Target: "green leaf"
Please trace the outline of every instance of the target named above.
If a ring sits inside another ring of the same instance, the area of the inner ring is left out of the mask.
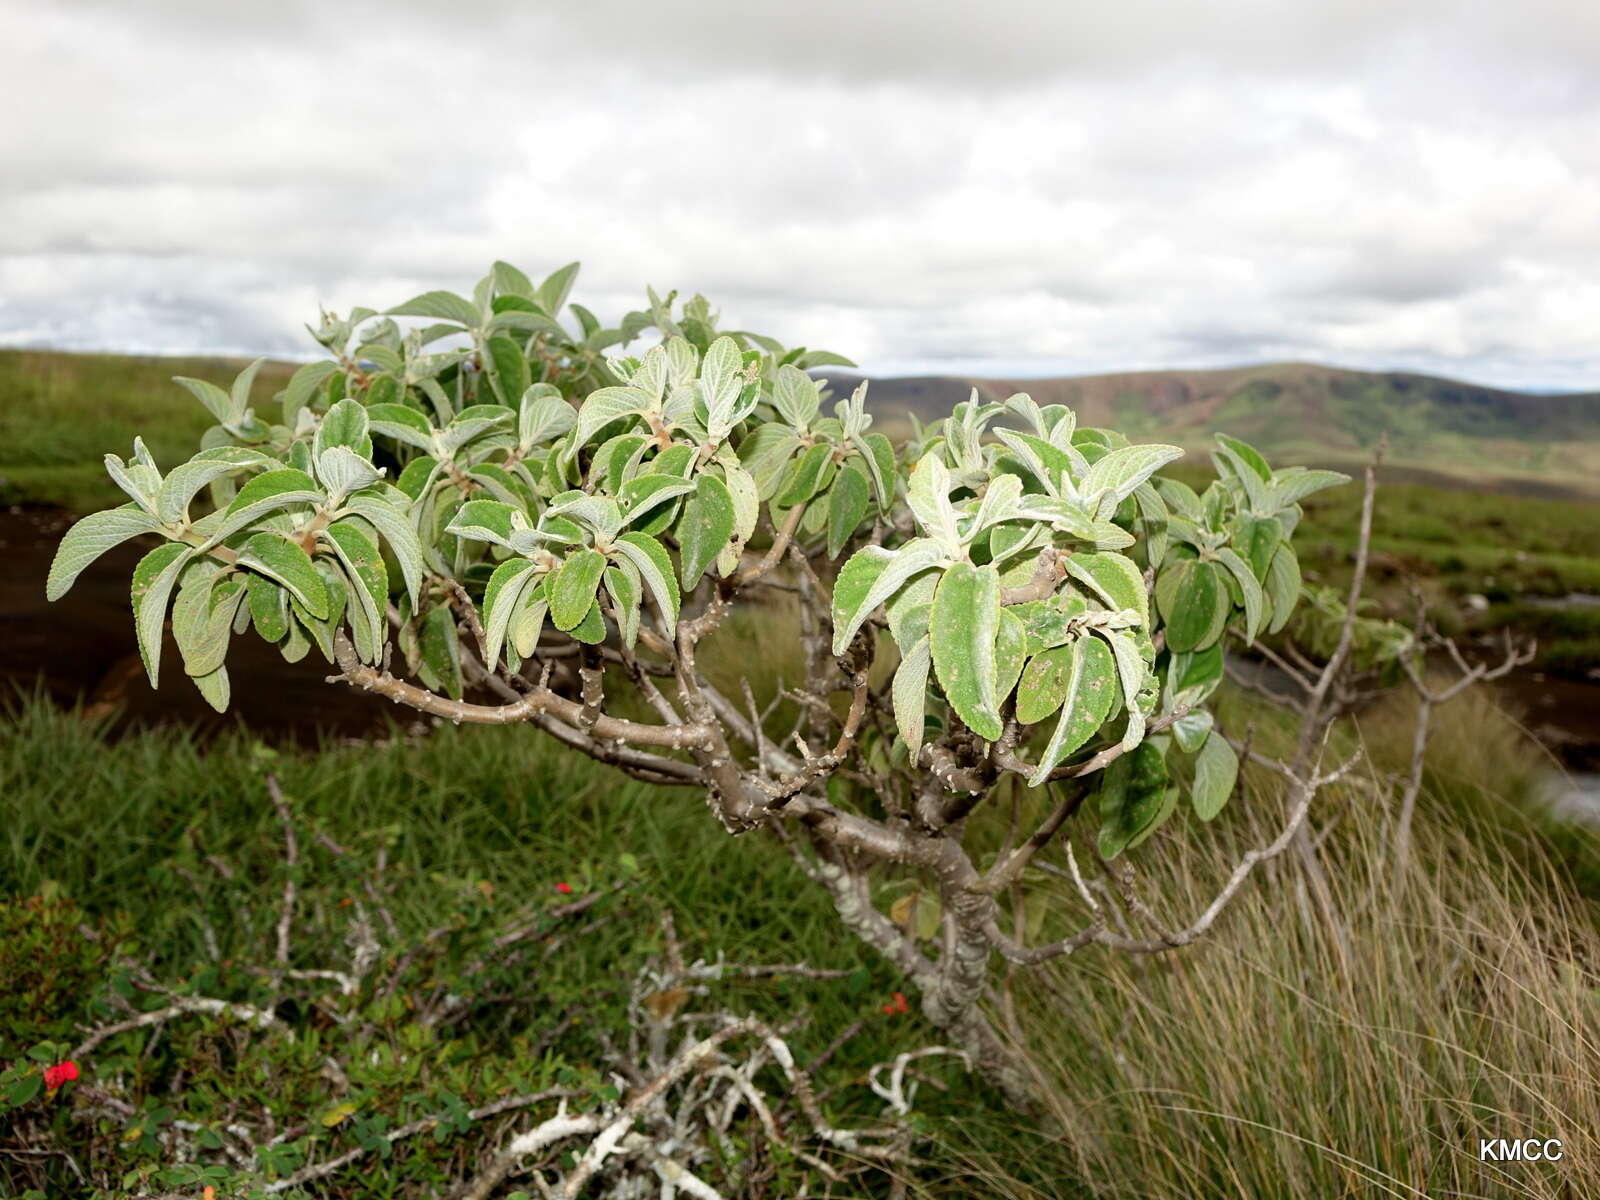
[[[158,687],[162,629],[165,621],[168,601],[179,573],[195,553],[191,547],[178,543],[167,543],[149,552],[135,568],[131,583],[131,596],[137,643],[152,687]]]
[[[448,605],[441,605],[429,611],[420,624],[418,632],[418,644],[421,655],[418,675],[432,689],[445,691],[451,698],[459,700],[463,693],[459,638],[455,613]]]
[[[1059,592],[1043,600],[1010,606],[1008,610],[1023,621],[1027,635],[1026,652],[1031,655],[1068,643],[1076,634],[1075,619],[1088,613],[1088,605],[1085,599],[1075,591]]]
[[[546,510],[546,518],[553,519],[559,517],[575,522],[592,532],[595,542],[610,541],[626,523],[618,501],[606,496],[586,494],[580,491],[572,491],[556,498]]]
[[[265,576],[252,574],[248,580],[248,603],[257,632],[267,642],[276,643],[282,640],[289,631],[289,608],[287,592]]]
[[[596,598],[591,603],[582,620],[568,632],[577,640],[591,645],[603,642],[606,634],[606,626]]]
[[[929,536],[939,542],[952,556],[959,552],[960,541],[954,509],[949,499],[951,484],[948,469],[939,457],[941,451],[934,449],[924,455],[913,470],[907,488],[907,501],[915,518]]]
[[[227,712],[227,703],[232,695],[232,689],[227,681],[227,667],[220,667],[207,675],[191,675],[195,686],[205,698],[205,702],[220,712]]]
[[[1205,649],[1220,637],[1230,606],[1227,590],[1213,564],[1192,559],[1180,559],[1164,567],[1157,580],[1156,597],[1166,628],[1166,645],[1175,652]]]
[[[179,376],[172,379],[192,394],[209,410],[219,423],[225,426],[235,424],[243,414],[243,410],[235,408],[233,399],[228,392],[208,381]]]
[[[387,572],[377,546],[351,522],[338,520],[320,533],[332,548],[351,583],[350,590],[355,600],[348,613],[353,642],[361,659],[369,663],[375,662],[385,640],[388,588]]]
[[[8,1086],[5,1096],[6,1105],[13,1108],[20,1107],[32,1101],[42,1089],[42,1071],[30,1070],[11,1081]]]
[[[477,326],[481,318],[479,310],[471,302],[456,294],[440,290],[426,292],[388,310],[385,315],[416,316],[457,323],[470,329]]]
[[[1035,724],[1057,712],[1071,693],[1081,657],[1077,641],[1045,650],[1029,659],[1023,672],[1016,705],[1016,718],[1024,724]]]
[[[968,563],[956,563],[945,571],[936,589],[930,619],[930,645],[935,673],[948,702],[969,728],[987,741],[997,741],[1003,728],[995,692],[995,641],[999,619],[999,577],[993,566],[975,567]]]
[[[260,505],[271,503],[278,508],[294,502],[321,499],[322,492],[314,480],[304,472],[291,468],[283,468],[262,473],[245,483],[226,511],[230,516],[247,510],[254,511]]]
[[[502,334],[497,334],[487,339],[487,362],[491,381],[503,403],[516,406],[531,383],[528,363],[518,345],[513,339]]]
[[[241,579],[216,575],[198,575],[181,587],[173,609],[172,624],[174,639],[183,657],[186,673],[196,677],[209,675],[217,670],[224,661],[235,614],[245,597],[246,583]]]
[[[208,526],[207,542],[202,549],[208,549],[268,514],[302,503],[321,503],[325,498],[323,491],[309,475],[293,467],[268,471],[249,480],[241,489],[215,526]]]
[[[760,499],[770,499],[784,478],[791,457],[801,444],[799,436],[786,426],[775,423],[758,426],[751,435],[745,438],[739,448],[740,461],[755,481]]]
[[[833,654],[843,654],[858,630],[874,610],[916,576],[938,565],[943,559],[943,550],[930,539],[916,539],[892,551],[876,546],[864,547],[846,561],[835,581],[832,600],[832,615],[834,631]]]
[[[634,477],[622,485],[619,495],[619,502],[628,524],[642,521],[660,506],[696,490],[696,482],[667,474],[645,473]],[[668,513],[666,524],[670,524],[672,514]]]
[[[355,399],[344,399],[333,405],[322,419],[314,439],[313,452],[315,458],[320,459],[325,452],[335,447],[345,447],[362,459],[370,460],[372,452],[368,409]]]
[[[592,606],[606,563],[605,556],[595,550],[587,548],[573,552],[557,571],[551,575],[546,587],[551,619],[558,629],[570,632],[583,620]]]
[[[1279,546],[1274,554],[1267,574],[1265,590],[1271,601],[1273,611],[1267,632],[1276,634],[1284,627],[1293,611],[1301,593],[1301,574],[1296,554],[1290,544],[1284,543]]]
[[[320,481],[332,495],[342,498],[350,493],[370,486],[382,478],[383,472],[347,446],[331,446],[316,458],[316,472]]]
[[[1270,483],[1273,478],[1273,472],[1263,456],[1247,443],[1226,434],[1216,433],[1217,443],[1232,455],[1237,464],[1245,468],[1260,481]]]
[[[491,269],[497,292],[503,295],[516,295],[530,300],[534,299],[535,294],[534,287],[529,277],[516,267],[504,261],[495,261]]]
[[[741,353],[733,338],[724,336],[718,338],[705,350],[700,369],[700,387],[706,410],[709,425],[727,424],[739,397],[743,385]]]
[[[1214,723],[1213,713],[1205,709],[1198,709],[1186,713],[1173,722],[1171,728],[1176,744],[1186,753],[1193,754],[1201,748],[1211,733]]]
[[[506,405],[476,404],[464,409],[453,418],[437,439],[439,449],[448,455],[453,455],[461,448],[478,439],[510,425],[515,421],[516,413]]]
[[[566,453],[570,456],[585,445],[604,427],[627,416],[640,414],[647,410],[653,400],[648,394],[638,388],[624,386],[601,388],[589,394],[579,411],[575,431]]]
[[[1150,676],[1149,667],[1135,639],[1126,632],[1099,628],[1096,632],[1105,638],[1110,645],[1114,656],[1128,714],[1128,725],[1121,744],[1126,748],[1130,748],[1142,739],[1146,725],[1145,712],[1139,705],[1139,696]]]
[[[1103,858],[1112,859],[1153,832],[1170,811],[1167,792],[1168,775],[1163,754],[1154,744],[1146,742],[1112,763],[1103,774],[1099,795],[1102,824],[1098,839],[1098,849]]]
[[[1273,506],[1270,469],[1258,453],[1243,443],[1218,433],[1219,447],[1212,458],[1223,478],[1233,477],[1245,492],[1251,511],[1260,516],[1272,515]]]
[[[931,663],[930,642],[927,635],[918,638],[904,654],[896,670],[892,685],[892,705],[897,728],[907,745],[912,764],[916,762],[923,741],[927,682]]]
[[[341,513],[352,513],[369,521],[388,545],[400,569],[408,594],[414,605],[420,588],[423,564],[422,550],[416,531],[408,517],[377,495],[355,495],[350,498]]]
[[[512,619],[520,610],[523,593],[530,582],[535,565],[527,559],[511,559],[499,565],[491,576],[485,592],[483,608],[486,665],[492,670],[498,662]]]
[[[529,387],[520,399],[518,430],[519,443],[524,449],[555,440],[576,427],[578,419],[577,411],[552,384],[540,383]]]
[[[75,523],[64,536],[54,555],[47,579],[46,598],[54,602],[67,592],[83,570],[112,548],[139,535],[160,530],[160,522],[135,504],[130,503],[120,507],[92,514]]]
[[[580,263],[575,261],[565,265],[552,273],[541,282],[533,298],[543,311],[553,317],[557,315],[566,303],[580,268]]]
[[[251,537],[239,554],[238,565],[263,574],[283,585],[310,613],[320,619],[328,617],[328,599],[321,579],[314,567],[310,557],[299,544],[275,532],[262,532]]]
[[[1116,506],[1163,466],[1183,456],[1183,450],[1178,446],[1154,444],[1122,447],[1111,451],[1092,464],[1079,486],[1080,494],[1090,501],[1105,492],[1098,509],[1098,515],[1107,519]]]
[[[314,564],[323,580],[329,599],[329,618],[325,621],[317,619],[285,593],[292,617],[289,636],[284,647],[285,658],[297,662],[306,652],[304,633],[315,644],[325,660],[332,662],[334,637],[344,618],[350,591],[354,586],[336,560],[315,557]],[[360,622],[359,613],[355,621]]]
[[[869,485],[864,475],[852,465],[839,471],[829,492],[827,545],[829,558],[836,558],[866,515],[869,499]]]
[[[412,408],[399,404],[380,403],[372,405],[367,411],[371,431],[423,450],[431,450],[434,444],[435,430],[425,415]]]
[[[154,505],[157,517],[166,524],[178,524],[186,518],[189,504],[199,491],[216,480],[252,467],[266,465],[281,465],[269,456],[257,450],[244,447],[219,447],[202,453],[193,460],[177,467],[165,477],[156,495]]]
[[[521,604],[512,620],[509,631],[511,640],[518,655],[525,658],[532,654],[536,646],[548,608],[545,593],[546,576],[534,582],[523,590]]]
[[[728,544],[733,534],[735,518],[733,499],[722,480],[708,474],[701,474],[696,478],[693,494],[686,499],[675,531],[680,550],[680,566],[683,588],[686,593],[693,590],[706,570]]]
[[[1191,794],[1191,802],[1198,817],[1203,821],[1210,821],[1222,810],[1231,796],[1238,776],[1239,762],[1236,752],[1219,731],[1212,730],[1206,739],[1195,762],[1195,771]]]
[[[633,564],[639,571],[645,586],[650,590],[665,623],[664,633],[670,638],[673,634],[679,614],[680,596],[670,557],[658,541],[646,534],[635,532],[622,534],[615,545],[615,550]]]
[[[1350,482],[1351,477],[1338,472],[1326,470],[1309,470],[1302,468],[1288,468],[1276,474],[1270,491],[1271,505],[1278,509],[1289,507],[1311,494],[1329,487],[1339,486]]]
[[[1027,632],[1024,623],[1006,608],[1001,608],[996,631],[995,648],[995,692],[997,703],[1002,703],[1019,681],[1026,658]]]
[[[1219,684],[1224,674],[1222,645],[1219,641],[1203,651],[1188,653],[1175,652],[1171,656],[1168,669],[1169,695],[1174,704],[1199,704],[1209,697]]]
[[[292,429],[296,426],[298,413],[310,403],[329,378],[339,369],[333,361],[322,360],[305,364],[297,369],[291,377],[283,395],[284,424]]]
[[[728,461],[723,464],[723,478],[733,504],[734,514],[734,528],[733,541],[718,558],[718,572],[727,577],[738,567],[742,550],[754,532],[759,518],[760,504],[758,489],[753,477],[736,462]]]
[[[802,432],[808,430],[820,407],[820,397],[816,381],[793,365],[785,364],[779,368],[773,382],[773,406],[787,424]]]
[[[621,559],[618,564],[608,566],[603,577],[604,586],[616,610],[616,619],[623,642],[630,650],[636,643],[640,620],[640,609],[642,601],[641,581],[637,570],[627,559]]]
[[[1170,540],[1169,528],[1170,518],[1168,507],[1161,494],[1151,482],[1147,481],[1136,488],[1133,494],[1139,515],[1140,526],[1146,540],[1146,564],[1158,568],[1164,559]]]
[[[1240,555],[1247,561],[1259,581],[1265,582],[1272,558],[1283,539],[1283,525],[1274,518],[1244,516],[1238,522],[1231,540]]]
[[[1031,787],[1042,786],[1056,766],[1090,739],[1105,723],[1118,696],[1117,676],[1113,655],[1106,643],[1097,638],[1085,636],[1078,638],[1061,650],[1068,656],[1062,669],[1063,678],[1059,686],[1065,697],[1057,723],[1035,769],[1027,781]]]
[[[1068,574],[1090,587],[1112,611],[1131,609],[1138,613],[1143,625],[1149,626],[1149,600],[1142,573],[1132,560],[1121,554],[1080,551],[1065,557],[1063,561]]]
[[[821,487],[825,473],[831,461],[832,447],[825,442],[810,446],[789,469],[788,475],[774,503],[783,508],[789,508],[810,500]]]
[[[1233,550],[1225,547],[1217,552],[1217,558],[1232,575],[1240,590],[1246,617],[1246,627],[1247,641],[1252,644],[1266,617],[1265,598],[1261,585],[1250,565]]]
[[[1019,464],[1035,477],[1051,496],[1059,496],[1063,483],[1073,477],[1074,461],[1068,453],[1043,438],[1006,429],[995,429],[995,434],[1014,454]]]
[[[517,510],[503,501],[489,500],[469,500],[461,505],[444,531],[455,536],[506,546],[515,527],[513,517]]]

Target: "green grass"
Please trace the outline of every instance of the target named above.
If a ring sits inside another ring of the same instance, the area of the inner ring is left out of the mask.
[[[1241,893],[1211,938],[1188,951],[1150,961],[1088,951],[1010,985],[1020,1035],[1037,1056],[1055,1120],[1066,1139],[1042,1139],[969,1078],[923,1095],[938,1139],[922,1195],[1008,1197],[1230,1195],[1300,1199],[1435,1182],[1481,1196],[1558,1196],[1548,1172],[1529,1171],[1514,1185],[1477,1173],[1467,1157],[1488,1115],[1571,1138],[1595,1125],[1594,919],[1522,808],[1546,764],[1499,713],[1474,694],[1442,709],[1416,828],[1417,857],[1398,897],[1389,897],[1382,779],[1405,766],[1411,716],[1402,703],[1374,711],[1339,735],[1341,752],[1361,736],[1372,756],[1373,776],[1328,796],[1319,817],[1354,953],[1341,956],[1329,928],[1304,922],[1285,889],[1293,874],[1269,868]],[[88,927],[130,938],[119,950],[152,962],[162,978],[229,978],[207,963],[207,925],[231,960],[268,940],[276,917],[282,834],[262,785],[273,770],[301,820],[303,925],[299,962],[339,954],[337,909],[366,879],[320,848],[319,834],[365,861],[386,846],[393,912],[403,931],[456,923],[465,935],[569,882],[580,894],[627,881],[629,904],[643,919],[606,925],[535,972],[512,974],[510,993],[453,1034],[448,1060],[471,1065],[455,1087],[474,1102],[500,1086],[538,1086],[505,1072],[518,1042],[581,999],[590,1030],[556,1046],[557,1061],[581,1065],[592,1031],[621,1020],[614,991],[658,945],[653,913],[670,910],[691,956],[796,961],[857,971],[853,980],[741,986],[734,999],[773,1019],[802,1010],[812,1022],[794,1043],[802,1056],[816,1053],[840,1029],[865,1018],[865,1034],[836,1065],[845,1075],[937,1037],[914,1018],[883,1020],[878,1002],[897,985],[865,951],[844,935],[816,890],[772,843],[718,829],[694,791],[657,791],[564,752],[532,731],[442,727],[425,740],[266,753],[241,732],[204,745],[176,729],[110,738],[74,714],[26,703],[0,724],[0,783],[13,818],[0,834],[0,895],[65,895],[80,907]],[[1175,924],[1201,909],[1243,847],[1267,841],[1282,801],[1263,777],[1210,826],[1180,816],[1135,858],[1149,894]],[[1047,878],[1033,881],[1030,905],[1049,909],[1042,937],[1077,926],[1078,901]],[[408,1155],[360,1177],[359,1188],[392,1188],[445,1167]],[[1257,747],[1270,752],[1287,730],[1235,698],[1222,707],[1235,727],[1254,720]],[[216,1036],[173,1030],[169,1051],[204,1060]],[[95,961],[62,971],[62,989],[102,986]],[[62,1007],[47,1005],[33,1018],[37,1035],[64,1036]],[[1582,1162],[1560,1175],[1579,1196],[1598,1181]],[[367,1084],[364,1095],[402,1104],[399,1087]],[[981,842],[1009,818],[981,814]],[[314,1088],[302,1103],[322,1112],[333,1098]],[[14,1026],[5,1059],[30,1038]],[[217,878],[213,860],[226,863],[238,882]],[[156,1067],[140,1068],[140,1084],[154,1088]]]
[[[121,502],[125,498],[106,475],[101,462],[107,452],[129,457],[134,435],[142,435],[163,468],[188,459],[198,447],[200,436],[215,421],[192,395],[170,380],[179,375],[206,379],[226,387],[246,361],[209,358],[149,358],[0,349],[0,503],[49,503],[84,512]],[[271,362],[263,367],[255,386],[257,408],[285,383],[293,367]]]
[[[457,930],[422,976],[473,995],[472,980],[453,980],[472,944],[514,913],[559,902],[562,881],[578,896],[621,886],[622,919],[599,923],[560,954],[504,963],[499,993],[473,1010],[437,1051],[440,1077],[471,1103],[546,1086],[556,1067],[584,1069],[599,1036],[624,1037],[626,986],[647,958],[661,953],[659,914],[672,912],[686,959],[808,964],[852,973],[832,980],[757,979],[725,984],[720,998],[777,1024],[805,1016],[790,1045],[807,1062],[856,1021],[865,1024],[821,1079],[843,1088],[831,1103],[860,1124],[875,1119],[880,1107],[861,1082],[867,1066],[940,1039],[916,1015],[884,1016],[880,1006],[902,983],[865,948],[842,932],[828,902],[777,843],[757,834],[734,840],[715,823],[697,791],[648,788],[569,752],[533,730],[442,727],[424,740],[325,746],[317,753],[266,750],[241,731],[203,744],[180,729],[149,730],[118,738],[76,715],[28,700],[0,720],[0,781],[8,806],[0,832],[0,940],[25,961],[0,959],[18,993],[0,1001],[0,1064],[41,1038],[76,1041],[75,1027],[104,1023],[116,1014],[102,1004],[114,954],[146,963],[160,980],[193,980],[203,993],[253,1000],[261,984],[227,964],[267,961],[283,878],[283,835],[263,781],[273,771],[296,811],[302,857],[294,965],[345,962],[343,905],[362,900],[380,846],[401,942],[443,925]],[[968,1148],[1015,1121],[979,1082],[950,1066],[948,1095],[924,1087],[918,1108],[939,1138],[917,1194],[957,1197],[974,1194],[941,1146]],[[174,1026],[167,1048],[143,1065],[136,1050],[96,1055],[100,1070],[127,1070],[134,1094],[200,1121],[237,1086],[233,1075],[194,1077],[183,1095],[167,1092],[174,1061],[204,1064],[216,1057],[218,1034]],[[315,1117],[336,1100],[315,1070],[293,1087],[267,1079],[296,1080],[297,1059],[274,1058],[269,1040],[231,1049],[254,1074],[249,1096],[284,1106],[282,1122]],[[408,1195],[447,1166],[410,1156],[342,1178],[327,1196]],[[374,1079],[362,1094],[404,1115],[423,1085]],[[74,906],[53,931],[6,902],[40,895]],[[582,1020],[540,1059],[527,1060],[527,1046],[575,1008]],[[379,1044],[408,1036],[404,1014],[375,1009]],[[122,1168],[163,1159],[154,1144],[118,1150]],[[80,924],[101,940],[89,944],[71,930]],[[46,1003],[24,1000],[30,987],[51,997]],[[344,857],[327,852],[324,837],[344,848]],[[1034,1173],[1039,1186],[1064,1184]]]

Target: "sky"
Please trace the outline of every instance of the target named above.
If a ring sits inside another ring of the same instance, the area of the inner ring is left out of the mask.
[[[325,307],[388,306],[435,287],[465,292],[500,257],[537,276],[575,258],[584,264],[574,297],[611,323],[642,303],[645,284],[707,294],[729,325],[847,354],[875,374],[958,373],[1019,377],[1286,360],[1432,372],[1511,387],[1600,391],[1600,9],[1592,0],[1469,3],[1417,0],[1019,2],[962,0],[658,1],[312,3],[307,0],[0,0],[0,345],[127,351],[315,355],[303,325]]]

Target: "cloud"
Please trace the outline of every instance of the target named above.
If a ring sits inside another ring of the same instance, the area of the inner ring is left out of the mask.
[[[126,4],[8,0],[19,34],[0,49],[0,70],[28,104],[0,127],[0,342],[145,351],[312,352],[300,329],[318,305],[390,304],[427,287],[464,289],[497,256],[540,272],[582,258],[579,299],[607,317],[637,305],[645,283],[708,293],[732,323],[847,352],[875,370],[971,370],[1020,375],[1289,357],[1443,371],[1514,385],[1596,387],[1590,347],[1599,320],[1600,28],[1586,4],[1487,6],[1228,0],[1212,5],[923,2],[779,5],[592,0],[583,6],[403,5],[229,4],[176,0]]]

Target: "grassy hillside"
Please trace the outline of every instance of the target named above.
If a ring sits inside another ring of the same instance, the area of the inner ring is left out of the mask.
[[[1414,374],[1358,372],[1305,364],[1272,364],[1212,371],[1158,371],[1053,379],[977,379],[936,376],[872,380],[871,405],[893,432],[896,417],[908,411],[925,420],[946,413],[975,387],[989,400],[1025,390],[1039,402],[1072,405],[1083,424],[1116,426],[1137,440],[1166,440],[1197,451],[1209,448],[1211,431],[1222,428],[1255,444],[1275,460],[1347,467],[1365,461],[1381,433],[1390,435],[1390,478],[1552,498],[1582,495],[1600,499],[1600,394],[1536,396]],[[107,450],[127,454],[134,431],[141,431],[160,462],[174,461],[191,453],[210,418],[171,378],[183,374],[225,383],[244,365],[243,359],[163,358],[0,350],[0,502],[50,502],[75,507],[105,504],[117,498],[99,463]],[[287,379],[293,364],[270,363],[255,384],[259,402],[267,400]],[[853,387],[859,377],[836,373],[830,376],[839,392]]]
[[[1446,476],[1450,481],[1529,494],[1600,493],[1600,394],[1538,396],[1417,374],[1360,372],[1309,364],[1268,364],[1210,371],[1154,371],[1053,379],[982,379],[943,377],[873,380],[871,396],[878,412],[912,411],[922,420],[946,411],[976,387],[985,399],[998,400],[1023,390],[1040,403],[1065,403],[1077,411],[1081,424],[1116,426],[1137,440],[1165,440],[1198,450],[1209,446],[1211,431],[1224,428],[1282,461],[1340,466],[1364,460],[1383,433],[1389,434],[1393,466]],[[834,375],[837,391],[853,387],[858,377]]]
[[[0,503],[55,503],[82,512],[125,500],[106,475],[101,461],[108,451],[128,457],[134,434],[141,434],[163,466],[187,459],[196,450],[201,434],[215,421],[187,391],[171,382],[173,376],[191,376],[227,385],[247,360],[76,354],[41,351],[0,350]],[[258,402],[282,388],[294,368],[292,364],[268,363],[255,382]]]

